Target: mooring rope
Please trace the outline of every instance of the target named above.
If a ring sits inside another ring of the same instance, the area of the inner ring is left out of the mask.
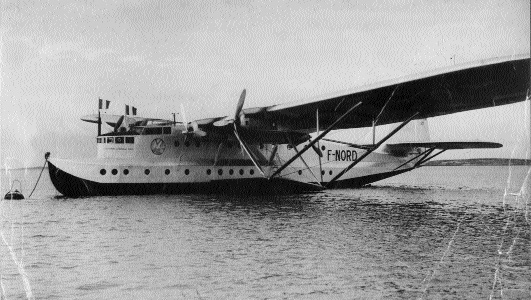
[[[51,153],[47,152],[45,154],[45,161],[38,178],[34,187],[32,191],[28,197],[28,198],[32,198],[31,197],[37,186],[39,181],[48,161],[48,159],[50,154]]]

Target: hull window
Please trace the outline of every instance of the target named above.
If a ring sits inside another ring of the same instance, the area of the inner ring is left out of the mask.
[[[128,169],[124,169],[123,172],[124,175],[128,175],[129,174],[129,170]]]
[[[114,169],[110,172],[114,175],[117,175],[118,171],[117,169]]]
[[[254,169],[251,169],[250,171],[250,175],[254,175]]]
[[[189,169],[186,169],[185,171],[185,175],[189,175],[190,173]]]
[[[239,172],[240,175],[244,175],[244,170],[242,169],[240,169]]]
[[[146,174],[144,175],[149,175],[150,174],[150,170],[149,169],[145,169],[144,173]]]
[[[211,169],[207,169],[207,172],[206,170],[207,175],[211,175]]]
[[[151,135],[162,134],[162,131],[163,133],[162,127],[153,127],[155,128],[146,127],[145,129],[144,127],[143,135]]]
[[[115,139],[115,143],[119,143],[123,144],[124,142],[124,137],[116,137]]]
[[[170,170],[168,169],[166,169],[165,172],[166,175],[169,175],[170,174]]]
[[[222,175],[223,174],[223,170],[221,169],[218,170],[218,175]]]
[[[229,172],[230,175],[233,175],[234,174],[234,170],[232,169],[230,169]]]
[[[105,169],[101,169],[100,172],[101,175],[105,175],[106,174],[106,170]]]
[[[133,144],[134,142],[134,137],[125,137],[125,142],[129,144]]]
[[[171,127],[164,127],[163,129],[163,133],[166,134],[171,134]]]

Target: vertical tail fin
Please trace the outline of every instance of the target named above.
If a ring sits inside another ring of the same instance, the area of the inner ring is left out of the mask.
[[[405,142],[426,142],[430,141],[430,136],[428,123],[428,119],[419,119],[412,121],[408,124],[399,132],[392,138],[392,143]]]

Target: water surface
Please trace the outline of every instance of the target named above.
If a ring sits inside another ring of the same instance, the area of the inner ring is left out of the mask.
[[[0,274],[2,294],[5,299],[211,299],[486,299],[531,299],[531,230],[528,213],[530,196],[511,195],[519,192],[529,169],[525,167],[425,167],[365,188],[334,190],[314,194],[283,196],[242,197],[211,195],[172,195],[72,198],[58,197],[45,172],[31,200],[0,202]],[[9,177],[22,180],[24,195],[29,196],[40,169],[3,172],[1,185],[3,194],[9,189]]]

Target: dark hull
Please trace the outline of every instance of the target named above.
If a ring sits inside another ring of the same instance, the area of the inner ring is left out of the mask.
[[[212,181],[204,183],[177,183],[173,182],[163,183],[100,183],[79,178],[61,170],[48,161],[50,178],[57,191],[66,196],[71,197],[93,196],[104,195],[135,195],[158,194],[175,194],[198,193],[207,194],[211,193],[224,194],[286,194],[318,191],[322,189],[312,185],[289,180],[276,178],[269,180],[265,178],[256,178]]]

